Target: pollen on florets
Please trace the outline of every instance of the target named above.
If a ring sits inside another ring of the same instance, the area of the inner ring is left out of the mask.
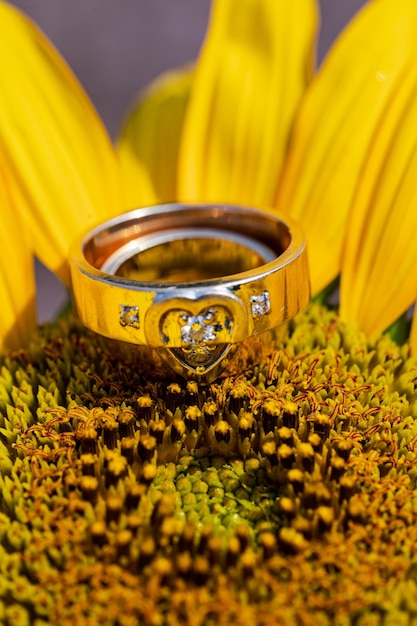
[[[415,452],[417,436],[417,363],[385,337],[369,344],[359,332],[338,320],[336,314],[312,305],[305,313],[289,323],[287,338],[242,347],[239,371],[204,387],[194,382],[145,377],[139,363],[119,363],[106,343],[94,340],[71,319],[43,330],[29,352],[4,357],[0,374],[0,557],[1,579],[8,591],[0,594],[0,619],[6,623],[113,624],[135,623],[270,624],[294,625],[303,622],[361,624],[382,615],[380,623],[407,623],[417,618],[411,598],[417,593],[413,564],[417,557],[417,481]]]

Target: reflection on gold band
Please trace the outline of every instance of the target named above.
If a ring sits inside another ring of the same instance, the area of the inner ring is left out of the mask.
[[[196,239],[180,239],[161,244],[137,253],[122,263],[115,273],[115,275],[138,281],[153,281],[177,283],[195,282],[221,278],[259,267],[265,263],[264,259],[258,252],[231,240],[221,239],[200,238]]]

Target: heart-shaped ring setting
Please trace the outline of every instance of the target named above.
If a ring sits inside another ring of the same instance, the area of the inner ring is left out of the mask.
[[[192,311],[175,309],[169,311],[162,316],[160,320],[160,331],[163,344],[178,345],[196,349],[196,354],[199,353],[204,353],[204,349],[198,352],[197,348],[214,343],[228,342],[232,340],[233,334],[234,319],[229,310],[223,306],[211,306],[201,310],[195,314]]]
[[[180,334],[183,347],[160,350],[159,354],[172,366],[175,361],[181,368],[181,372],[185,369],[195,376],[207,378],[211,372],[210,379],[218,376],[220,363],[223,370],[230,359],[226,361],[224,357],[234,355],[237,348],[232,350],[233,345],[227,342],[217,343],[223,339],[230,341],[232,335],[234,321],[229,311],[223,307],[208,307],[195,315],[188,311],[169,311],[161,320],[160,330],[165,339],[169,333]]]
[[[246,311],[239,300],[227,294],[217,294],[210,297],[205,296],[194,300],[184,297],[176,297],[155,304],[149,312],[146,319],[146,329],[149,342],[165,347],[158,349],[158,355],[180,374],[187,370],[188,375],[207,382],[214,379],[228,364],[237,351],[236,342],[247,333]]]

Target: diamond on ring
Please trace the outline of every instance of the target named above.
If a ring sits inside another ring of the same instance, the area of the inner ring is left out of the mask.
[[[181,338],[184,343],[190,345],[199,344],[216,340],[216,333],[219,329],[219,324],[212,323],[215,318],[216,311],[212,310],[209,310],[203,314],[195,315],[188,315],[184,313],[180,315],[181,325]]]
[[[255,318],[263,316],[269,314],[271,309],[271,305],[269,293],[268,291],[264,291],[262,294],[250,297],[251,309],[252,317]]]

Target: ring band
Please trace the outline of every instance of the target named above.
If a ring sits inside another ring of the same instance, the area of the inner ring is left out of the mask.
[[[289,319],[306,306],[310,298],[309,279],[304,237],[297,225],[273,212],[239,206],[218,204],[168,204],[133,210],[104,223],[76,241],[71,250],[70,261],[73,297],[78,316],[86,327],[106,337],[120,341],[155,348],[174,370],[186,377],[193,377],[205,382],[212,381],[227,364],[241,342],[250,337],[275,328]]]

